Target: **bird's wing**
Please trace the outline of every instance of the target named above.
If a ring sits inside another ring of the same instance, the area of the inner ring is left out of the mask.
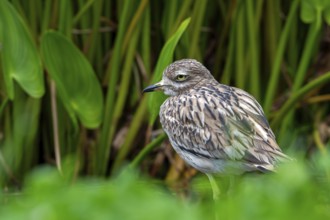
[[[276,142],[275,137],[268,124],[261,107],[252,96],[240,89],[222,85],[209,85],[209,87],[201,87],[198,92],[169,99],[162,108],[161,121],[172,122],[167,126],[162,125],[169,135],[171,140],[175,142],[179,146],[192,153],[204,157],[218,159],[223,159],[237,161],[242,161],[251,165],[265,167],[269,164],[271,170],[273,163],[286,157],[281,151]]]

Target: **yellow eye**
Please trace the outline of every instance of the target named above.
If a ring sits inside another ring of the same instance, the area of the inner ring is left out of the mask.
[[[177,81],[184,81],[187,77],[187,75],[180,74],[176,76],[175,79]]]

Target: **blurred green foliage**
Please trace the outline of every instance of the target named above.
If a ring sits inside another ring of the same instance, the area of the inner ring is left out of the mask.
[[[200,210],[194,209],[181,201],[177,200],[164,191],[161,190],[149,181],[139,179],[134,172],[125,172],[116,178],[110,181],[95,179],[81,179],[74,183],[67,182],[60,176],[56,170],[48,168],[42,168],[32,173],[27,179],[25,189],[20,195],[2,195],[2,204],[0,210],[0,218],[3,219],[156,219],[167,219],[171,218],[184,219],[198,219],[202,218]]]
[[[328,219],[330,215],[330,193],[330,176],[326,177],[325,173],[330,171],[330,159],[319,155],[310,166],[299,162],[283,165],[276,173],[261,175],[248,174],[231,186],[228,192],[224,191],[217,202],[213,204],[212,195],[203,189],[210,187],[207,180],[199,177],[198,185],[194,179],[188,201],[183,201],[168,192],[158,184],[150,180],[138,176],[135,170],[127,169],[118,176],[109,180],[93,179],[79,179],[73,182],[67,180],[59,175],[57,171],[48,167],[40,168],[36,170],[26,178],[24,190],[19,193],[6,193],[1,195],[0,218],[5,219],[170,219],[215,219],[215,215],[219,219]]]

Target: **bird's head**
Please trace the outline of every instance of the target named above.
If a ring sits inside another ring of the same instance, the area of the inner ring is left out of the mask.
[[[153,85],[146,87],[142,92],[151,92],[157,90],[163,90],[166,95],[175,96],[184,92],[192,88],[197,84],[205,80],[214,79],[209,70],[205,67],[199,62],[193,59],[182,59],[175,62],[171,64],[164,70],[163,75],[161,81]]]

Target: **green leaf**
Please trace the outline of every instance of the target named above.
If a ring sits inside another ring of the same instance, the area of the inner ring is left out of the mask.
[[[330,25],[330,7],[329,7],[325,9],[324,14],[324,18],[327,24]]]
[[[95,128],[99,126],[102,120],[103,104],[103,98],[100,84],[90,64],[81,52],[77,49],[75,45],[64,36],[58,32],[50,31],[43,35],[41,43],[41,49],[46,68],[51,76],[54,80],[56,85],[58,94],[66,108],[73,121],[76,122],[76,116],[80,119],[84,126],[91,128]]]
[[[187,19],[183,21],[177,30],[170,38],[166,43],[162,49],[154,72],[153,77],[151,81],[153,83],[155,83],[161,80],[163,70],[172,62],[173,58],[174,51],[179,40],[189,24],[191,19],[187,17]],[[157,117],[159,111],[160,105],[165,101],[166,97],[163,93],[159,93],[155,92],[149,95],[148,104],[148,108],[150,113],[151,113],[149,122],[152,124],[154,123]]]
[[[40,98],[44,93],[44,80],[41,63],[36,46],[35,46],[27,27],[23,20],[8,1],[2,0],[0,3],[0,40],[1,44],[0,53],[1,62],[3,70],[5,84],[7,93],[10,99],[14,99],[14,79],[21,86],[26,93],[35,98]]]
[[[322,13],[324,16],[325,21],[329,24],[330,22],[330,1],[328,0],[302,0],[301,5],[301,13],[300,15],[303,22],[307,23],[311,23],[315,21],[318,16],[321,16]]]
[[[315,15],[316,17],[315,13],[316,13],[314,9],[308,2],[304,1],[301,4],[301,11],[300,15],[303,22],[306,23],[312,23],[315,19]]]

